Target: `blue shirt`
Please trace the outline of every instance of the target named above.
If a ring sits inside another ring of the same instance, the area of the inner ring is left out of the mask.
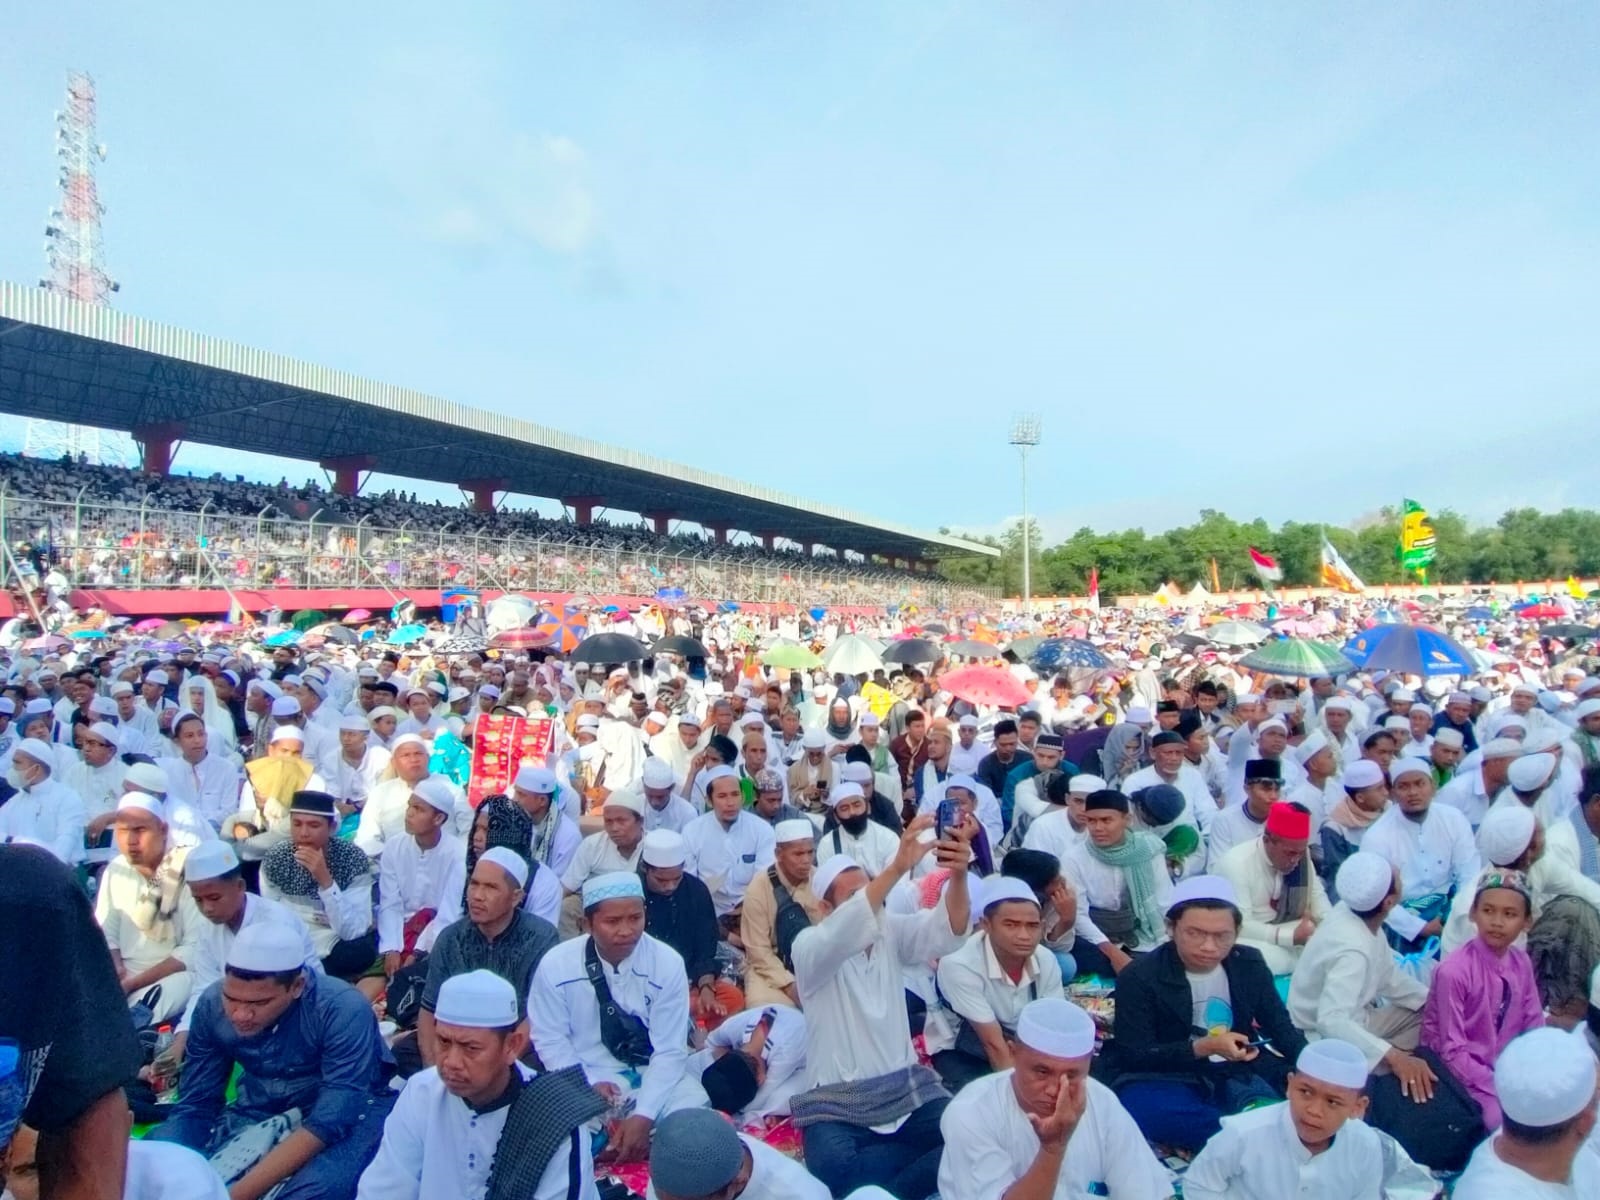
[[[187,1044],[180,1094],[170,1117],[150,1136],[205,1151],[225,1108],[248,1121],[259,1121],[297,1107],[303,1115],[303,1126],[327,1146],[342,1140],[353,1128],[372,1095],[386,1093],[394,1061],[381,1036],[370,1002],[353,986],[335,978],[308,973],[303,993],[271,1028],[248,1038],[241,1036],[223,1013],[220,982],[206,989],[196,1004]],[[236,1063],[242,1070],[233,1105],[226,1105],[226,1089]]]

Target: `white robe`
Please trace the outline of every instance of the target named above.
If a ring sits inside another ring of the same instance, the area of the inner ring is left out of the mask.
[[[1403,902],[1446,893],[1452,888],[1472,891],[1482,863],[1467,819],[1458,809],[1431,805],[1420,823],[1410,820],[1396,803],[1390,805],[1367,830],[1360,848],[1381,855],[1399,872],[1402,904],[1395,905],[1384,923],[1404,940],[1416,939],[1426,923],[1415,913],[1403,908]]]
[[[49,777],[30,790],[18,793],[0,808],[0,842],[25,840],[38,843],[70,867],[79,863],[85,857],[84,840],[86,822],[83,802],[73,790]]]
[[[405,811],[412,793],[412,785],[397,777],[381,782],[372,788],[360,813],[354,843],[371,858],[379,858],[387,841],[405,836],[404,825]],[[449,786],[455,801],[455,814],[446,827],[463,838],[470,834],[474,813],[460,787],[444,776],[428,776]]]
[[[730,828],[726,827],[714,812],[703,814],[688,825],[682,834],[686,856],[685,870],[701,879],[710,891],[718,917],[728,914],[740,905],[751,880],[775,862],[775,834],[773,826],[749,811],[741,810]]]
[[[379,864],[377,925],[379,954],[402,951],[405,924],[412,914],[431,907],[436,913],[416,938],[415,949],[419,954],[429,951],[440,932],[460,917],[465,881],[465,843],[452,835],[443,832],[436,846],[425,851],[410,834],[391,841]]]

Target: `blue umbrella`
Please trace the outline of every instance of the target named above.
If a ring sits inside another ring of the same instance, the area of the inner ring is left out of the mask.
[[[289,629],[269,636],[264,640],[263,644],[268,647],[292,646],[298,643],[303,635],[301,630]]]
[[[392,632],[385,642],[389,645],[408,645],[416,642],[425,637],[427,632],[426,627],[420,624],[409,624],[401,626]]]
[[[1469,650],[1445,634],[1429,627],[1407,624],[1376,626],[1365,631],[1345,645],[1342,653],[1362,669],[1396,671],[1426,676],[1471,674],[1479,669]]]
[[[81,630],[75,631],[69,635],[72,639],[81,640],[94,640],[103,638],[107,636],[104,631],[91,629],[89,630]]]
[[[814,621],[820,621],[826,614],[826,608],[820,607],[813,607],[807,611]]]
[[[683,599],[686,594],[685,589],[674,587],[658,589],[656,593],[657,599],[668,600],[676,600]]]
[[[1464,618],[1472,620],[1488,620],[1494,618],[1494,612],[1489,608],[1481,605],[1467,608],[1464,613]]]
[[[718,604],[718,611],[725,613],[730,613],[740,611],[740,606],[736,603],[729,601],[724,601]]]
[[[1071,638],[1046,639],[1034,648],[1028,659],[1029,665],[1037,672],[1043,674],[1070,667],[1094,669],[1102,669],[1109,666],[1109,660],[1094,646],[1086,640]]]

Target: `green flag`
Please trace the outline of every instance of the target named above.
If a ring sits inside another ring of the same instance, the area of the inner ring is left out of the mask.
[[[1398,556],[1403,569],[1421,573],[1434,561],[1436,546],[1436,537],[1427,512],[1415,501],[1406,498],[1404,503]]]

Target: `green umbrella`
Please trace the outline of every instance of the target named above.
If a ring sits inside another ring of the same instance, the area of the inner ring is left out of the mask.
[[[789,670],[807,669],[819,665],[822,660],[806,646],[790,641],[780,641],[769,647],[760,654],[760,660],[766,665]]]
[[[317,625],[321,624],[327,620],[325,614],[314,610],[302,610],[295,613],[290,619],[289,624],[294,628],[306,631]]]
[[[1339,675],[1355,670],[1355,665],[1335,647],[1309,639],[1289,638],[1268,643],[1238,661],[1238,665],[1246,669],[1274,675],[1302,677]]]

